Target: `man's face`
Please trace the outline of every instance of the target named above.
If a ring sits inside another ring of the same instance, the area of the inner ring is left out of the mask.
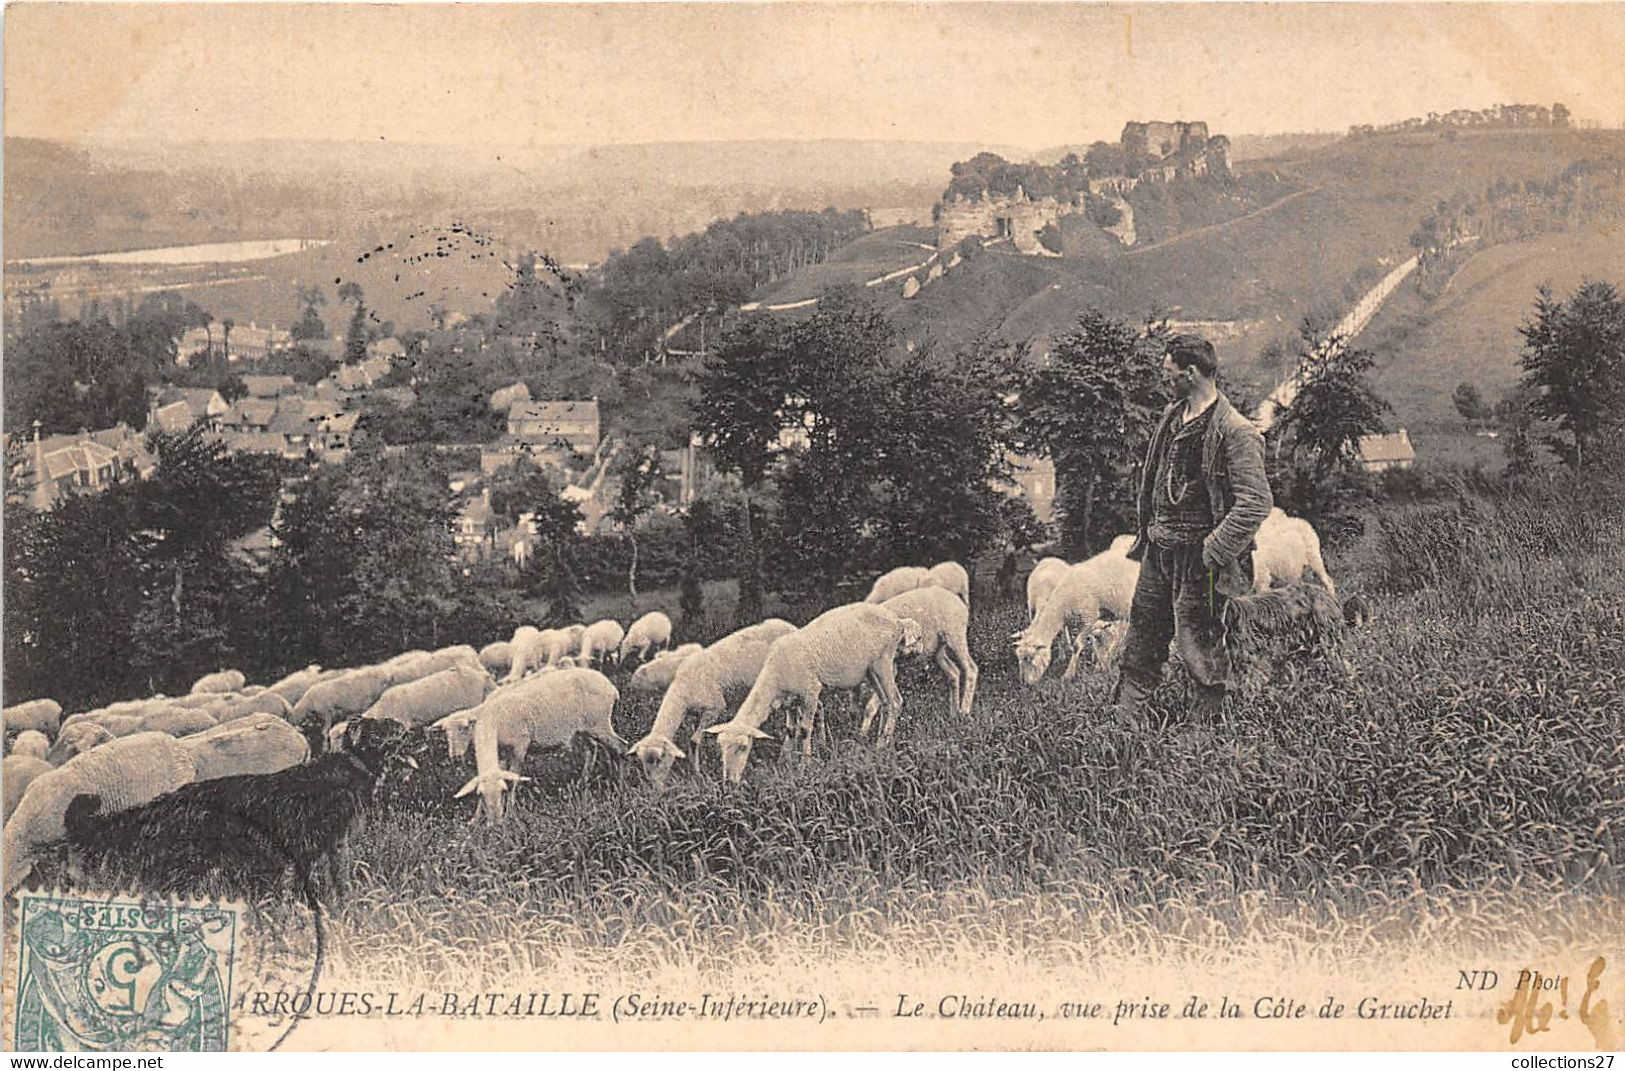
[[[1182,368],[1174,362],[1171,356],[1165,355],[1162,366],[1166,376],[1177,397],[1188,397],[1192,391],[1196,374],[1194,368],[1190,367]]]

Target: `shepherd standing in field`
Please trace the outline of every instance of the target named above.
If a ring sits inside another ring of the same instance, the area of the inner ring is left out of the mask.
[[[1265,469],[1263,435],[1216,387],[1217,361],[1212,343],[1191,334],[1171,337],[1163,365],[1179,398],[1164,411],[1149,445],[1137,502],[1137,537],[1127,556],[1141,563],[1122,655],[1116,700],[1125,710],[1142,706],[1160,677],[1172,638],[1193,678],[1197,691],[1196,712],[1207,721],[1220,712],[1232,670],[1223,620],[1226,601],[1251,589],[1253,539],[1274,505]]]

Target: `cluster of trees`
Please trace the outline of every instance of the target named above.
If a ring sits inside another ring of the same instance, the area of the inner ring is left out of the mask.
[[[1552,127],[1567,128],[1571,123],[1571,114],[1565,105],[1559,102],[1550,107],[1532,104],[1502,104],[1483,109],[1458,109],[1445,113],[1430,112],[1426,117],[1411,117],[1398,122],[1380,125],[1358,124],[1351,126],[1349,132],[1352,137],[1372,136],[1378,134],[1461,129],[1526,128]]]
[[[1480,195],[1460,195],[1439,203],[1410,236],[1411,246],[1419,251],[1418,284],[1424,296],[1433,297],[1464,259],[1467,243],[1476,242],[1475,249],[1545,233],[1625,219],[1625,162],[1619,159],[1577,160],[1549,181],[1499,179]]]
[[[4,425],[8,433],[30,435],[32,423],[38,419],[45,435],[107,428],[121,421],[139,429],[145,422],[148,386],[173,381],[179,371],[175,363],[178,341],[188,328],[209,323],[209,313],[172,293],[147,295],[141,302],[85,303],[76,320],[64,320],[55,302],[42,299],[26,305],[8,324],[5,340]]]
[[[807,266],[822,263],[840,246],[870,229],[867,213],[861,210],[839,211],[830,207],[822,211],[784,211],[744,214],[710,224],[704,231],[663,242],[646,237],[624,251],[613,251],[586,296],[587,310],[601,350],[620,361],[644,360],[666,348],[666,331],[689,317],[714,315],[745,302],[755,288]]]
[[[1001,527],[1000,497],[991,482],[1004,474],[1012,414],[1005,399],[1020,379],[1017,354],[986,346],[963,356],[904,351],[887,320],[853,289],[827,291],[809,318],[790,324],[763,316],[746,317],[729,330],[699,376],[696,422],[720,468],[739,476],[745,497],[741,590],[742,615],[758,613],[763,585],[831,592],[851,574],[907,561],[971,560],[992,542]]]
[[[957,196],[972,201],[978,201],[988,197],[1013,197],[1018,188],[1030,199],[1052,197],[1067,203],[1081,203],[1091,178],[1129,174],[1121,146],[1098,141],[1082,158],[1069,152],[1057,164],[1014,163],[992,152],[981,152],[969,160],[954,163],[951,168],[952,178],[942,197],[945,202]]]

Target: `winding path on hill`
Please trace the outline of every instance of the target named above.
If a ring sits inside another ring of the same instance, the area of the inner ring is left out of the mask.
[[[1237,225],[1273,211],[1299,198],[1321,191],[1325,185],[1319,185],[1290,194],[1242,216],[1197,228],[1177,235],[1164,241],[1150,245],[1139,245],[1124,252],[1122,256],[1131,257],[1162,250],[1200,236]]]

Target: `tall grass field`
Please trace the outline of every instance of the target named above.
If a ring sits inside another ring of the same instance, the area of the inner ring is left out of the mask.
[[[1602,487],[1487,494],[1468,490],[1374,515],[1364,542],[1332,565],[1341,589],[1369,599],[1375,616],[1341,645],[1348,666],[1305,656],[1280,663],[1268,685],[1235,699],[1223,725],[1190,724],[1173,680],[1144,716],[1122,714],[1108,704],[1109,681],[1087,675],[1022,687],[1007,638],[1024,623],[1024,607],[978,591],[971,642],[983,673],[972,716],[948,716],[941,678],[908,671],[897,740],[888,750],[851,739],[851,710],[833,706],[834,741],[810,763],[777,760],[762,746],[741,786],[720,785],[712,748],[702,776],[677,777],[664,794],[641,783],[629,763],[587,787],[543,786],[497,827],[468,825],[471,801],[448,802],[444,815],[376,822],[354,849],[354,891],[330,912],[335,954],[348,972],[455,989],[564,969],[591,977],[663,970],[772,973],[776,964],[864,958],[943,965],[963,955],[1043,962],[1143,958],[1264,943],[1354,962],[1397,941],[1495,946],[1537,931],[1556,940],[1625,930],[1619,858],[1625,817],[1625,496]],[[653,717],[652,702],[617,710],[619,733],[636,740]]]

